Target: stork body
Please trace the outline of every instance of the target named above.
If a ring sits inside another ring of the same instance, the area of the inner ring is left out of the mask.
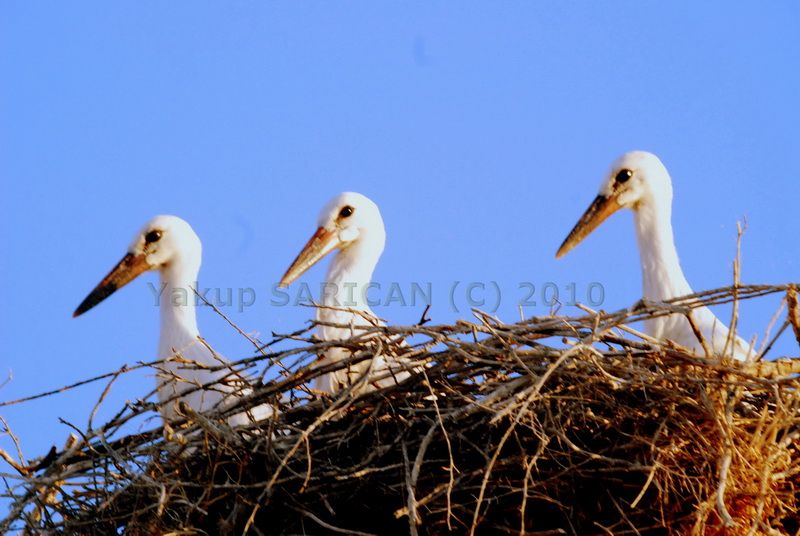
[[[338,252],[333,258],[329,266],[321,299],[322,307],[316,309],[316,318],[319,323],[319,337],[325,341],[346,340],[360,333],[360,329],[382,324],[368,305],[366,296],[377,261],[382,251],[385,238],[381,229],[371,229],[372,233],[362,236],[362,241]],[[373,365],[368,360],[347,368],[318,378],[316,389],[331,393],[336,392],[355,381]],[[331,348],[326,353],[322,364],[339,361],[350,356],[350,352],[342,348]],[[340,327],[327,324],[343,325],[348,327]]]
[[[146,271],[158,270],[160,278],[159,311],[160,315],[160,332],[157,356],[160,360],[157,391],[163,418],[168,422],[177,419],[176,406],[180,400],[199,413],[233,404],[248,390],[232,385],[245,381],[228,367],[228,362],[216,353],[201,339],[197,324],[193,290],[196,284],[201,262],[202,248],[200,240],[186,221],[174,216],[157,216],[148,222],[136,236],[124,257],[77,308],[73,316],[79,316]],[[272,408],[261,406],[249,413],[236,414],[228,419],[229,424],[234,426],[268,417]]]
[[[599,194],[567,237],[557,253],[557,257],[564,255],[586,237],[608,217],[622,207],[634,210],[634,219],[641,263],[643,296],[646,300],[660,302],[694,293],[681,268],[674,240],[671,219],[673,192],[671,178],[661,161],[653,154],[641,151],[635,151],[622,156],[612,166],[608,177],[604,179]],[[745,341],[735,335],[729,344],[729,329],[706,306],[693,309],[692,318],[710,349],[717,355],[730,355],[739,360],[745,360],[752,349]],[[676,314],[645,320],[645,328],[648,334],[659,339],[669,339],[702,355],[703,347],[687,319],[682,315]]]
[[[370,199],[358,193],[346,192],[334,198],[324,207],[320,215],[317,230],[282,278],[280,286],[285,287],[302,275],[305,271],[334,249],[338,250],[332,260],[327,273],[320,307],[316,310],[319,337],[325,341],[343,341],[363,333],[361,328],[383,325],[369,307],[367,296],[373,273],[385,245],[386,234],[379,208]],[[366,390],[389,386],[409,376],[404,360],[387,356],[379,355],[371,359],[317,378],[316,388],[332,394],[353,383],[362,375],[379,376],[376,380],[368,382]],[[351,354],[346,348],[330,348],[323,357],[321,365],[348,358]]]

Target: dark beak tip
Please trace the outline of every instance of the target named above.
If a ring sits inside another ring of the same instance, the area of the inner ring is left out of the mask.
[[[569,240],[565,240],[561,245],[555,255],[555,259],[559,259],[566,255],[574,246],[573,244],[569,244]]]

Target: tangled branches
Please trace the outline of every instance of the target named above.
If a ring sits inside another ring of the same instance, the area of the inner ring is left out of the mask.
[[[157,413],[154,403],[126,406],[111,422],[81,432],[66,447],[32,463],[14,463],[19,473],[5,494],[15,501],[0,529],[70,534],[404,534],[557,534],[692,533],[779,534],[800,532],[800,455],[796,446],[800,428],[800,365],[792,360],[740,363],[721,357],[699,356],[665,341],[654,341],[628,327],[629,323],[664,314],[687,314],[692,307],[783,292],[789,309],[778,335],[791,327],[800,339],[795,287],[739,286],[660,304],[644,304],[612,314],[590,312],[580,317],[547,316],[509,325],[477,312],[477,321],[445,326],[375,327],[344,343],[317,343],[303,331],[284,338],[300,341],[288,350],[262,353],[234,364],[240,372],[257,368],[274,380],[257,383],[236,407],[201,415],[183,406],[183,420],[143,433],[129,433],[131,423]],[[318,396],[306,387],[315,376],[376,356],[399,353],[422,371],[397,385],[369,393],[354,386],[333,397]],[[231,430],[224,417],[267,403],[277,409],[270,419]],[[353,351],[347,362],[315,367],[316,356],[334,344]],[[407,338],[408,347],[396,345],[397,334]]]

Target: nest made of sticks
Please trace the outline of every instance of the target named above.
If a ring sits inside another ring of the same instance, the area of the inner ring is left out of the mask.
[[[784,292],[785,314],[763,353],[784,331],[792,331],[800,344],[800,323],[795,286],[736,286],[662,304],[644,304],[612,314],[589,311],[579,317],[547,316],[509,325],[476,311],[476,321],[444,326],[377,327],[338,345],[353,351],[350,360],[320,368],[315,360],[332,343],[318,343],[304,331],[276,339],[301,341],[285,351],[264,351],[234,364],[241,371],[257,369],[274,380],[257,384],[237,407],[201,415],[184,408],[185,419],[147,432],[129,433],[132,421],[157,414],[157,405],[143,402],[126,406],[110,422],[81,431],[65,448],[34,462],[13,462],[19,475],[4,475],[12,508],[0,525],[2,531],[63,534],[599,534],[655,533],[800,534],[800,454],[796,443],[800,433],[800,362],[789,360],[738,363],[724,357],[700,356],[665,341],[654,341],[628,327],[629,323],[665,314],[686,314],[694,307]],[[423,370],[398,385],[365,394],[357,385],[334,396],[319,396],[307,389],[314,377],[379,354],[401,353]],[[223,417],[267,402],[277,409],[271,419],[231,430]],[[397,334],[408,339],[409,347],[397,345]]]

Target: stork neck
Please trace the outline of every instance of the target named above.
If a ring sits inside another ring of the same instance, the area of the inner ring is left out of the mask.
[[[175,263],[161,270],[160,277],[162,291],[159,298],[161,325],[160,349],[162,353],[172,354],[172,348],[179,349],[189,343],[194,341],[199,334],[196,318],[194,290],[200,266],[190,267]]]
[[[635,213],[638,247],[639,245],[643,282],[643,298],[651,300],[664,300],[692,293],[681,267],[674,241],[671,219],[671,202],[657,203],[653,199],[641,202]]]
[[[364,242],[357,242],[344,249],[340,250],[331,262],[326,279],[329,288],[324,289],[322,299],[323,305],[368,310],[367,294],[374,270],[381,252],[374,253]]]

